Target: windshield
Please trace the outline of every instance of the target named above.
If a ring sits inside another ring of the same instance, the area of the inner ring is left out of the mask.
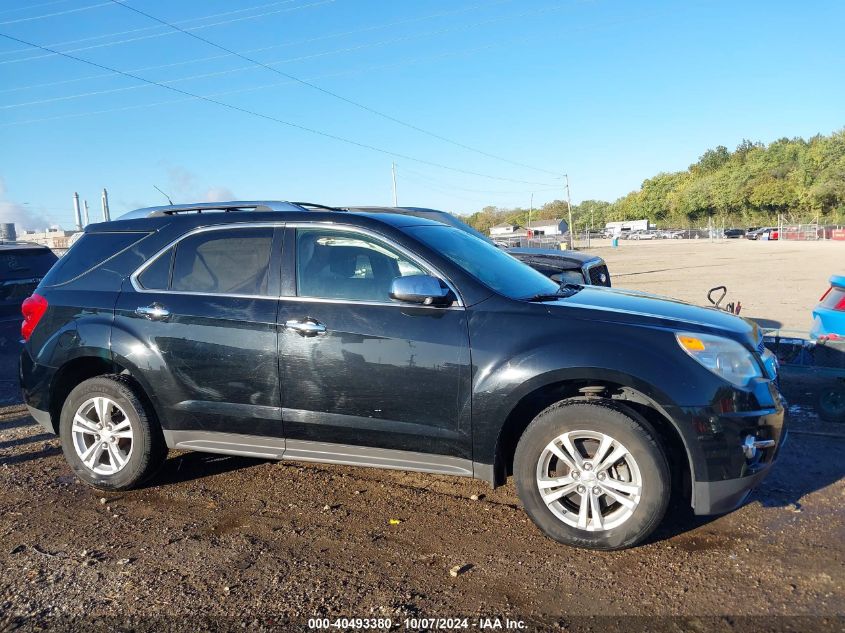
[[[407,228],[407,232],[460,267],[472,276],[493,290],[509,298],[518,299],[532,297],[536,295],[557,293],[559,285],[490,243],[461,230],[446,226],[419,226]]]

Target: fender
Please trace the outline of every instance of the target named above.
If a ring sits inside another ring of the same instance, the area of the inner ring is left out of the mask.
[[[472,393],[473,399],[473,460],[479,463],[494,464],[500,434],[513,411],[528,395],[555,385],[570,383],[570,392],[560,397],[578,396],[578,386],[609,384],[634,390],[629,395],[658,412],[680,435],[693,470],[702,458],[693,426],[671,413],[687,406],[716,400],[725,388],[710,372],[691,363],[674,339],[674,330],[656,325],[614,323],[612,328],[603,320],[584,318],[585,310],[537,310],[536,316],[495,309],[474,314],[470,320],[474,373]],[[522,329],[519,337],[494,339],[494,332],[502,333],[502,325]],[[495,315],[497,328],[489,327],[489,319]]]
[[[158,395],[158,390],[151,385],[148,376],[153,375],[157,376],[159,380],[165,380],[169,382],[171,388],[178,388],[177,384],[171,380],[169,372],[165,371],[165,363],[158,349],[145,343],[141,337],[122,325],[125,321],[115,320],[111,333],[111,352],[113,362],[126,370],[133,379],[137,381],[151,403],[163,428],[167,417],[162,415],[162,410]]]

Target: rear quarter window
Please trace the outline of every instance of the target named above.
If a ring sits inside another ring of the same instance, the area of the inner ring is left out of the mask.
[[[41,283],[46,286],[57,286],[68,282],[84,274],[135,244],[149,233],[142,232],[115,232],[113,233],[84,233],[73,245],[70,249],[53,267]]]

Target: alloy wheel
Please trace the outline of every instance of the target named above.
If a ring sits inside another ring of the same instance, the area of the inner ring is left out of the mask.
[[[131,457],[133,445],[133,432],[132,425],[125,411],[113,400],[107,397],[99,396],[87,400],[81,404],[74,416],[72,426],[72,433],[74,449],[85,467],[98,475],[113,475],[123,469]]]
[[[606,531],[618,527],[632,516],[640,501],[642,493],[642,478],[636,460],[626,447],[610,436],[596,431],[578,430],[565,433],[555,438],[544,448],[537,463],[536,482],[542,499],[551,512],[567,525],[591,532]]]

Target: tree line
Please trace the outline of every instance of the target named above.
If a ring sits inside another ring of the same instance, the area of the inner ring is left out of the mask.
[[[659,228],[706,226],[711,219],[716,226],[739,227],[777,225],[780,214],[786,223],[819,223],[845,224],[845,128],[828,136],[817,135],[807,140],[800,138],[782,138],[769,144],[743,140],[733,152],[724,146],[709,149],[685,171],[658,174],[644,181],[641,187],[614,201],[586,200],[572,208],[576,231],[586,227],[603,228],[606,222],[647,218]],[[479,231],[488,233],[491,226],[508,222],[525,226],[530,209],[488,206],[464,219]],[[555,200],[531,211],[531,220],[558,218],[567,218],[566,201]]]

